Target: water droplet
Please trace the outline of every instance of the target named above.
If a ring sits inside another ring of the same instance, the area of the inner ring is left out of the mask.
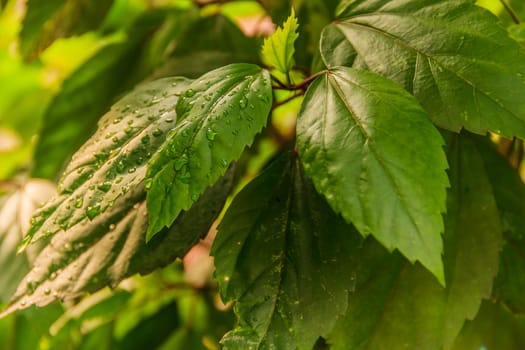
[[[127,193],[129,190],[129,186],[127,185],[123,185],[125,186],[122,186],[121,190],[123,194]]]
[[[128,169],[128,173],[130,173],[130,174],[135,172],[136,171],[136,167],[132,167]]]
[[[63,248],[64,252],[71,252],[73,249],[72,245],[70,245],[72,244],[68,242],[66,243],[65,243]]]
[[[207,128],[206,135],[206,136],[209,141],[213,141],[214,140],[217,133],[212,129],[211,128]]]
[[[223,279],[223,281],[228,282],[230,280],[230,276],[224,276]]]
[[[111,182],[107,181],[98,185],[98,189],[104,192],[108,192],[111,188],[112,185]]]
[[[57,272],[53,271],[49,276],[48,279],[52,281],[55,279],[56,279],[57,275]]]
[[[194,96],[195,95],[195,91],[192,89],[188,89],[187,91],[186,89],[185,96],[190,98]]]
[[[239,106],[241,109],[245,109],[246,108],[248,104],[248,100],[244,97],[239,100]]]
[[[101,207],[100,204],[95,204],[97,205],[89,206],[86,209],[86,213],[87,217],[91,220],[97,216],[100,212]]]
[[[140,207],[140,203],[136,203],[133,205],[133,209],[138,209]]]
[[[123,177],[119,177],[115,180],[115,184],[116,182],[118,184],[122,182],[124,178]]]
[[[113,120],[113,124],[117,124],[121,122],[122,118],[123,117],[118,117]]]
[[[81,197],[77,197],[77,198],[74,205],[77,209],[78,208],[82,207],[83,203],[83,198]]]
[[[196,194],[192,194],[191,196],[191,200],[194,202],[198,200],[199,196]]]
[[[174,165],[174,169],[175,171],[179,171],[189,162],[188,157],[186,154],[183,154],[182,156],[175,160]]]
[[[124,132],[128,134],[132,133],[133,129],[133,127],[129,126],[125,128],[124,131]]]
[[[109,226],[109,230],[112,231],[115,229],[116,225],[114,224],[110,224]]]
[[[145,182],[144,186],[146,190],[149,190],[151,188],[153,180],[152,178],[147,178],[145,181]]]
[[[51,291],[50,288],[45,288],[44,291],[45,296],[46,295],[50,295]]]
[[[148,144],[150,142],[150,138],[147,134],[145,137],[144,135],[141,139],[142,144]]]
[[[163,133],[160,129],[156,128],[158,129],[155,129],[152,133],[153,136],[156,137],[160,137]]]
[[[170,118],[166,118],[164,121],[168,123],[171,123],[175,120],[171,118]]]
[[[121,160],[119,160],[116,165],[116,168],[117,172],[122,173],[125,169],[125,165],[123,161]]]

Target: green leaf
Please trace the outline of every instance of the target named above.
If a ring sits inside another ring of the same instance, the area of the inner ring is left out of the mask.
[[[167,140],[149,162],[148,175],[151,187],[148,191],[148,207],[150,224],[147,236],[148,240],[164,227],[170,225],[182,210],[188,209],[207,187],[215,182],[226,170],[229,164],[240,156],[244,148],[252,143],[256,134],[265,126],[272,102],[272,92],[268,72],[255,65],[249,64],[233,64],[207,73],[189,85],[178,102],[176,108],[181,121],[177,123],[167,136]]]
[[[52,178],[58,176],[65,162],[85,141],[94,130],[98,119],[111,105],[116,95],[124,90],[127,86],[123,81],[122,77],[126,77],[133,68],[139,57],[137,53],[146,32],[152,28],[148,16],[143,16],[130,31],[115,34],[115,39],[88,60],[63,82],[60,92],[53,99],[47,108],[43,118],[43,127],[39,134],[39,138],[36,145],[32,173],[33,177]]]
[[[511,311],[517,313],[525,313],[525,296],[523,292],[525,288],[525,205],[524,201],[525,195],[525,186],[516,170],[512,168],[489,141],[479,138],[476,144],[485,161],[485,167],[493,188],[495,197],[500,213],[503,226],[505,240],[500,257],[500,268],[494,284],[494,299],[502,303]]]
[[[31,179],[24,183],[17,184],[18,188],[13,192],[0,199],[0,268],[2,272],[0,275],[0,301],[6,302],[13,292],[19,282],[29,270],[29,267],[38,253],[41,247],[34,246],[23,254],[17,254],[17,248],[23,237],[30,225],[30,220],[36,209],[44,202],[54,195],[56,191],[54,185],[48,181],[39,179]]]
[[[347,294],[352,285],[350,248],[359,243],[359,239],[352,241],[350,234],[354,229],[332,211],[306,178],[297,162],[283,156],[243,189],[236,197],[222,220],[212,251],[215,258],[216,270],[215,275],[220,284],[221,294],[225,301],[236,300],[235,310],[240,319],[238,327],[226,335],[222,341],[225,349],[311,349],[320,336],[326,336],[331,330],[338,316],[343,313],[346,307]]]
[[[394,83],[373,73],[343,67],[330,70],[312,83],[304,99],[297,123],[297,142],[300,156],[306,171],[320,193],[324,194],[333,209],[354,225],[363,236],[371,234],[390,250],[397,248],[411,261],[418,260],[435,275],[440,282],[444,282],[441,257],[443,224],[442,214],[445,210],[447,179],[446,174],[447,162],[442,148],[443,140],[415,99]]]
[[[489,131],[508,136],[525,137],[525,101],[522,97],[525,86],[525,58],[518,44],[509,38],[505,30],[499,26],[496,18],[487,11],[474,5],[471,0],[460,0],[430,1],[426,0],[404,1],[394,1],[383,0],[373,1],[358,0],[345,2],[340,11],[342,19],[334,22],[327,30],[340,32],[355,50],[367,69],[394,80],[417,98],[436,124],[453,132],[464,128],[475,133],[484,134]],[[339,61],[331,62],[331,52],[324,52],[325,63],[329,68]],[[323,35],[323,40],[331,40],[331,35]],[[329,48],[330,44],[322,43],[321,47]]]
[[[346,317],[339,322],[332,336],[328,338],[329,344],[334,344],[333,349],[419,349],[434,350],[449,349],[466,319],[474,319],[483,299],[490,296],[493,279],[497,272],[501,233],[498,212],[489,181],[485,172],[483,161],[471,139],[460,134],[452,139],[449,154],[451,186],[448,195],[448,204],[444,237],[445,247],[444,261],[446,282],[446,288],[439,285],[432,276],[419,265],[411,265],[397,253],[390,254],[370,239],[354,254],[357,262],[355,293],[350,295]]]
[[[280,72],[286,74],[290,71],[294,63],[293,57],[295,52],[294,44],[299,36],[297,32],[298,28],[298,22],[292,7],[291,13],[286,22],[280,27],[269,37],[265,39],[262,49],[262,60],[267,66],[275,68]]]
[[[458,337],[453,348],[454,350],[477,349],[482,350],[486,349],[509,350],[513,350],[520,349],[525,343],[525,318],[521,315],[513,315],[511,312],[500,305],[486,301],[483,304],[478,314],[474,320],[466,323],[461,333]]]
[[[47,238],[49,242],[36,259],[33,267],[19,286],[4,314],[35,304],[41,306],[58,299],[71,299],[88,292],[93,292],[107,285],[115,286],[122,279],[138,272],[146,273],[172,262],[177,257],[181,257],[206,233],[221,209],[231,186],[232,178],[231,172],[207,190],[189,210],[181,214],[169,229],[164,229],[146,246],[145,237],[148,224],[145,187],[149,186],[145,178],[147,160],[165,140],[167,132],[174,127],[177,116],[173,108],[179,99],[178,95],[191,84],[188,80],[181,78],[167,78],[144,85],[118,102],[100,121],[98,131],[79,151],[69,165],[59,186],[59,195],[52,200],[34,217],[28,240],[36,241]]]

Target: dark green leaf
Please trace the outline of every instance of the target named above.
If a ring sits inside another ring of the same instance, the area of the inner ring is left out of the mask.
[[[207,187],[215,182],[226,170],[229,164],[240,156],[244,148],[252,143],[255,136],[266,124],[272,101],[272,92],[268,72],[255,65],[249,64],[233,64],[207,73],[189,85],[178,102],[176,109],[181,119],[167,137],[166,141],[149,163],[148,174],[151,187],[148,191],[149,224],[147,238],[149,239],[161,229],[171,224],[182,210],[188,209]]]
[[[136,27],[127,32],[122,32],[121,40],[112,43],[99,51],[64,81],[60,91],[53,99],[49,105],[43,117],[43,128],[40,133],[36,146],[32,173],[34,177],[53,178],[59,174],[65,161],[81,146],[95,128],[98,119],[110,106],[116,95],[128,87],[122,77],[126,77],[138,60],[138,52],[143,36],[151,27],[148,15],[136,23]]]
[[[358,0],[345,2],[340,12],[344,18],[333,23],[328,31],[338,31],[346,37],[347,43],[353,47],[368,69],[392,79],[416,96],[436,124],[449,130],[458,131],[462,128],[481,134],[491,131],[504,135],[525,137],[525,100],[522,93],[525,88],[525,57],[516,42],[510,39],[505,30],[498,25],[497,19],[485,10],[476,6],[469,0],[432,1],[428,0],[398,1],[379,0],[375,1]],[[340,62],[338,55],[333,63],[330,52],[324,52],[325,63],[330,67]],[[332,35],[324,35],[322,40],[331,40]],[[329,43],[322,43],[321,47],[331,48]]]
[[[147,160],[164,141],[167,133],[176,122],[175,105],[179,99],[178,95],[190,85],[188,80],[181,78],[168,78],[144,85],[117,103],[110,112],[101,119],[98,131],[75,156],[68,168],[60,185],[60,193],[34,218],[29,237],[35,241],[52,236],[50,241],[34,262],[34,267],[19,286],[5,313],[34,304],[41,306],[58,299],[68,299],[97,290],[109,284],[113,286],[123,279],[137,272],[147,273],[158,267],[163,266],[182,256],[205,234],[220,211],[231,186],[231,175],[226,176],[209,188],[190,210],[181,214],[170,228],[162,230],[149,244],[145,245],[145,236],[148,224],[144,189],[148,184],[145,178]]]
[[[297,141],[300,155],[306,171],[320,193],[324,194],[333,209],[355,225],[363,236],[371,234],[390,250],[396,248],[412,261],[418,260],[443,283],[443,271],[441,258],[443,225],[442,214],[445,210],[446,190],[448,183],[445,171],[447,164],[443,149],[441,137],[415,99],[391,81],[372,73],[345,68],[335,68],[317,79],[309,88],[300,111],[297,126]]]
[[[356,290],[349,298],[349,307],[345,318],[338,325],[328,343],[334,344],[333,349],[449,349],[466,319],[472,319],[476,314],[483,298],[490,297],[492,282],[497,270],[500,236],[499,217],[483,162],[471,140],[460,136],[451,141],[449,154],[451,186],[448,195],[448,207],[446,221],[444,262],[445,266],[446,289],[439,285],[432,276],[419,265],[412,266],[398,254],[389,254],[371,240],[365,242],[364,248],[357,251]]]
[[[519,316],[514,315],[506,309],[500,305],[485,301],[478,314],[474,320],[466,323],[462,331],[455,342],[453,349],[458,350],[472,349],[479,350],[512,350],[521,349],[525,343],[525,319],[523,315]]]
[[[215,275],[219,282],[223,300],[236,300],[235,310],[240,319],[238,327],[226,335],[222,341],[225,349],[311,349],[319,336],[325,336],[330,332],[338,316],[342,314],[346,307],[347,294],[353,283],[349,255],[350,247],[359,243],[359,239],[352,241],[350,234],[354,229],[332,211],[305,177],[300,166],[286,157],[282,157],[244,189],[234,200],[221,223],[212,251],[215,258],[216,270]]]
[[[497,153],[496,148],[487,141],[480,138],[477,143],[477,147],[483,155],[487,173],[494,189],[494,194],[501,216],[505,238],[505,242],[500,257],[500,267],[494,286],[494,295],[497,300],[504,303],[512,312],[521,313],[525,312],[525,201],[525,187],[517,171],[511,167],[503,157]]]

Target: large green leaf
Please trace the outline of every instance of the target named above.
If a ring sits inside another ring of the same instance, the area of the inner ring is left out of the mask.
[[[331,41],[335,30],[346,38],[346,43],[354,48],[366,68],[392,79],[416,96],[436,124],[449,130],[458,131],[462,128],[481,134],[491,131],[504,135],[525,137],[525,101],[522,97],[525,86],[525,57],[516,42],[510,39],[505,30],[498,25],[497,19],[487,11],[472,4],[471,0],[452,0],[438,1],[426,0],[378,1],[358,0],[344,2],[340,11],[343,18],[330,25],[321,39]],[[338,59],[332,62],[332,53],[326,50],[322,53],[328,67],[340,63]],[[331,43],[322,43],[321,47],[329,48]]]
[[[255,65],[249,64],[233,64],[207,73],[189,85],[176,105],[177,113],[181,119],[170,132],[166,141],[149,163],[148,174],[148,207],[150,223],[147,238],[151,238],[162,228],[171,224],[182,210],[188,209],[207,187],[216,181],[226,170],[229,164],[240,156],[245,147],[253,142],[255,136],[265,126],[272,101],[272,92],[268,72]]]
[[[498,212],[481,157],[470,139],[459,136],[451,141],[449,154],[451,186],[448,195],[448,207],[446,219],[444,262],[445,266],[446,288],[439,285],[432,276],[419,265],[412,266],[398,254],[390,254],[373,241],[367,241],[362,249],[357,251],[356,286],[355,293],[350,295],[348,308],[345,318],[340,321],[332,336],[328,339],[335,349],[420,349],[431,350],[449,349],[465,320],[474,318],[483,299],[490,296],[493,279],[497,271],[501,232]]]
[[[500,268],[494,286],[494,299],[500,301],[516,314],[525,312],[525,203],[525,186],[516,170],[511,167],[508,163],[486,139],[477,141],[477,146],[484,158],[487,173],[494,189],[494,194],[501,216],[505,239],[505,243],[500,254]]]
[[[354,229],[332,211],[306,178],[298,162],[283,156],[247,186],[234,200],[221,223],[212,251],[215,258],[216,270],[215,275],[219,282],[223,299],[236,301],[235,310],[240,319],[238,327],[226,335],[222,341],[225,349],[311,349],[319,336],[326,336],[331,330],[336,320],[346,309],[347,295],[353,284],[350,261],[351,247],[361,242],[358,235],[350,236]]]
[[[314,81],[307,92],[299,115],[297,127],[297,141],[300,155],[306,171],[313,181],[318,191],[325,195],[333,209],[355,225],[363,236],[372,234],[389,249],[397,248],[411,261],[418,260],[443,283],[443,273],[441,257],[443,224],[442,215],[445,210],[447,180],[446,173],[447,163],[442,146],[443,140],[415,99],[394,83],[373,73],[346,68],[334,68]]]
[[[94,130],[98,119],[111,105],[116,95],[129,87],[125,79],[139,58],[138,52],[145,34],[157,20],[157,15],[146,15],[134,23],[134,27],[115,36],[120,39],[111,42],[88,60],[63,82],[61,89],[48,106],[43,118],[43,126],[36,145],[32,175],[35,177],[52,178],[58,176],[65,162],[85,141]]]
[[[59,195],[49,202],[34,219],[28,240],[48,239],[47,245],[35,260],[33,268],[19,286],[5,313],[34,304],[41,306],[58,299],[68,299],[97,290],[109,284],[113,286],[123,279],[137,272],[146,273],[171,262],[177,257],[181,257],[206,233],[221,209],[231,186],[231,173],[209,188],[197,202],[188,211],[181,214],[169,229],[163,229],[147,246],[144,240],[148,224],[146,204],[145,179],[147,160],[165,140],[167,132],[178,122],[175,107],[181,93],[190,85],[190,81],[182,78],[166,78],[142,86],[121,100],[101,119],[97,133],[84,145],[74,157],[61,181]]]

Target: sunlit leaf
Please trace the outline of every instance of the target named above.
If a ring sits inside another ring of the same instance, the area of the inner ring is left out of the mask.
[[[299,36],[297,32],[298,28],[298,21],[292,8],[292,11],[286,22],[280,27],[269,37],[265,39],[262,49],[262,59],[265,64],[276,69],[280,72],[286,74],[291,70],[294,62],[294,55],[295,51],[294,44]]]
[[[215,182],[226,170],[229,164],[240,156],[245,147],[252,143],[255,136],[266,124],[272,101],[270,81],[268,72],[255,65],[249,64],[233,64],[207,73],[188,85],[177,105],[176,109],[180,119],[170,132],[165,142],[149,163],[148,174],[150,185],[148,191],[148,207],[150,224],[147,237],[149,239],[161,229],[171,224],[182,210],[188,209],[207,187]]]
[[[332,23],[327,31],[338,31],[346,37],[347,44],[353,47],[366,68],[392,79],[416,96],[436,124],[451,131],[458,131],[462,128],[481,134],[491,131],[504,135],[525,137],[525,101],[522,97],[525,86],[525,57],[517,43],[509,38],[506,31],[498,25],[497,19],[487,11],[474,5],[470,0],[429,1],[425,0],[405,1],[394,1],[382,0],[376,1],[359,0],[344,2],[340,8],[341,19]],[[331,52],[325,52],[323,56],[328,67],[341,62],[331,62]],[[331,40],[332,35],[325,35],[322,40]],[[320,46],[330,48],[331,44],[327,43]]]
[[[221,223],[212,251],[215,258],[216,270],[215,275],[219,282],[223,299],[236,301],[235,311],[239,317],[239,325],[222,339],[224,349],[311,349],[319,336],[326,336],[331,330],[338,316],[343,313],[346,307],[347,294],[352,285],[350,247],[359,243],[359,239],[353,241],[349,238],[354,229],[332,211],[306,178],[297,162],[286,157],[281,158],[246,187],[234,200]]]
[[[318,191],[326,197],[333,209],[355,225],[362,235],[372,234],[389,249],[399,249],[410,261],[418,260],[439,279],[443,283],[443,271],[441,258],[443,225],[442,214],[445,210],[446,189],[448,182],[445,171],[447,164],[442,146],[443,140],[415,99],[392,82],[373,73],[346,68],[334,68],[321,76],[310,86],[302,105],[297,124],[297,141],[300,155],[306,172],[312,179]]]

